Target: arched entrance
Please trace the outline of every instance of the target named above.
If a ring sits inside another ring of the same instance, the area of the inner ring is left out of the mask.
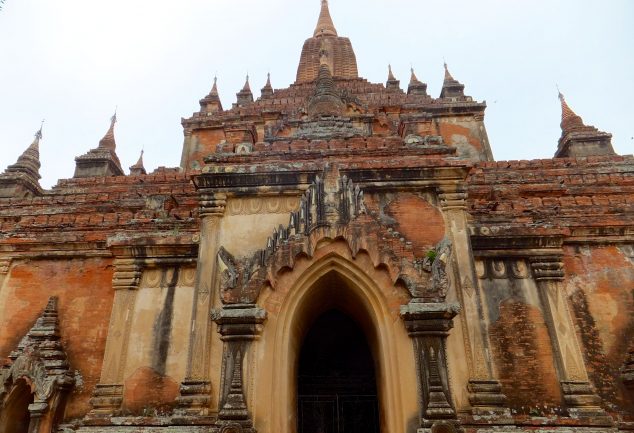
[[[417,422],[418,403],[415,361],[412,344],[399,315],[400,306],[408,302],[408,294],[401,287],[395,287],[388,273],[375,267],[369,255],[360,254],[353,260],[345,244],[336,242],[317,250],[309,266],[300,264],[296,268],[299,272],[285,274],[274,290],[267,291],[260,301],[262,306],[267,308],[268,318],[254,355],[259,361],[255,370],[254,417],[257,430],[284,433],[298,433],[299,375],[301,352],[307,337],[321,315],[332,310],[340,311],[354,322],[355,328],[361,329],[373,361],[378,400],[379,420],[378,432],[395,433],[412,430]]]
[[[28,433],[30,421],[29,405],[33,403],[34,397],[30,385],[23,379],[19,379],[15,384],[7,397],[6,402],[2,410],[2,415],[0,418],[0,431],[7,433]]]
[[[311,326],[303,342],[299,360],[298,375],[298,433],[379,433],[379,415],[375,369],[375,362],[363,331],[352,318],[337,309],[332,309],[320,315]]]

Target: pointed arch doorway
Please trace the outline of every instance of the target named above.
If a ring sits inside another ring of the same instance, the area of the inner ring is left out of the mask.
[[[34,402],[34,396],[30,386],[25,379],[19,379],[8,395],[0,416],[0,431],[7,433],[28,433],[31,420],[28,406]]]
[[[379,433],[379,416],[377,386],[374,359],[363,331],[352,318],[338,309],[331,309],[318,316],[309,329],[303,341],[299,357],[298,376],[298,433]]]

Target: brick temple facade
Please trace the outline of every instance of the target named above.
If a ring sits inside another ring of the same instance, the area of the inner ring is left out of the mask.
[[[473,100],[446,67],[440,97],[429,96],[426,85],[412,73],[406,90],[390,70],[385,85],[360,78],[352,42],[338,33],[324,0],[316,29],[303,45],[295,82],[285,89],[274,89],[269,78],[256,99],[248,79],[231,107],[222,106],[216,82],[193,116],[182,120],[185,136],[180,167],[145,173],[142,156],[127,176],[117,155],[114,115],[109,130],[95,148],[76,158],[75,175],[46,190],[39,183],[41,129],[17,162],[0,175],[0,431],[7,433],[179,433],[306,433],[601,432],[634,431],[634,157],[615,155],[610,135],[584,123],[562,97],[562,134],[552,159],[494,162],[484,123],[485,104]]]

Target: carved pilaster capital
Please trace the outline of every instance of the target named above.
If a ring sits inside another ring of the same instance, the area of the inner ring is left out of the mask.
[[[45,415],[48,409],[48,405],[46,402],[37,400],[33,403],[29,404],[28,409],[30,418],[40,418]]]
[[[12,260],[11,258],[0,258],[0,275],[5,275],[9,272]]]
[[[227,201],[227,194],[209,191],[204,189],[200,191],[199,200],[200,217],[203,218],[213,216],[223,216],[225,212]]]
[[[449,184],[445,185],[440,185],[437,187],[437,191],[442,210],[462,210],[466,209],[466,204],[467,194],[463,185],[459,184]]]
[[[211,317],[218,325],[218,332],[222,335],[221,339],[226,340],[253,340],[261,333],[263,324],[267,317],[266,311],[254,305],[231,305],[223,308],[213,310]]]
[[[115,269],[113,277],[113,286],[114,290],[136,290],[138,288],[142,274],[142,264],[137,259],[127,258],[117,258],[114,263]]]
[[[410,302],[408,305],[401,306],[400,313],[402,319],[405,323],[406,329],[411,337],[434,335],[446,336],[453,326],[453,319],[460,311],[460,305],[455,303],[424,303]]]
[[[529,260],[535,281],[562,281],[565,275],[564,270],[563,260],[562,256],[556,255],[548,256],[532,257]]]

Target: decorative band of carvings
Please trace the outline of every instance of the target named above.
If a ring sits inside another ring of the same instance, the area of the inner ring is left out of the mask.
[[[296,196],[290,196],[286,197],[271,197],[261,198],[257,197],[247,198],[238,198],[229,200],[227,204],[226,215],[250,215],[266,213],[275,213],[288,214],[296,210],[299,206],[300,199]]]
[[[3,258],[1,259],[0,260],[0,275],[5,275],[9,272],[12,260],[11,258]]]
[[[225,194],[221,193],[209,193],[202,191],[199,197],[199,201],[200,215],[201,217],[217,215],[218,216],[222,216],[225,211],[227,203],[227,198]]]
[[[530,269],[525,259],[521,258],[477,258],[475,261],[475,267],[477,275],[479,279],[525,279],[530,277]]]
[[[138,289],[142,274],[142,265],[137,259],[122,259],[120,258],[115,260],[115,271],[113,277],[113,286],[114,290],[134,290]]]
[[[542,257],[535,257],[530,259],[530,263],[533,273],[534,280],[541,281],[548,280],[559,281],[563,280],[565,275],[563,262],[561,256],[546,256]]]

